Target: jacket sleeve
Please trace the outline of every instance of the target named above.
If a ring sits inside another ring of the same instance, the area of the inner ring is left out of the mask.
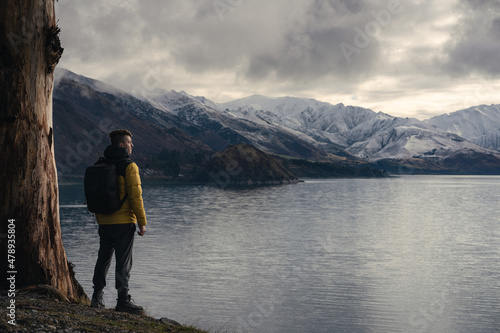
[[[146,226],[147,224],[146,216],[142,196],[142,190],[141,183],[138,166],[134,163],[129,164],[125,172],[125,183],[128,200],[130,206],[135,215],[136,215],[139,226]]]

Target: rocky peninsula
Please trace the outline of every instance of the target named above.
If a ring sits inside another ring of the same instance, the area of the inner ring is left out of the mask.
[[[220,187],[247,186],[256,186],[275,185],[297,183],[299,178],[283,165],[282,161],[272,156],[249,144],[236,144],[228,147],[223,151],[215,156],[196,177],[194,181],[209,184],[214,184]]]

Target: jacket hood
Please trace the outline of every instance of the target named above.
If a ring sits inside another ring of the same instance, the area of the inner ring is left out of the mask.
[[[109,145],[105,150],[104,153],[104,157],[108,158],[109,159],[120,159],[129,158],[129,155],[126,149],[122,147],[113,145]]]

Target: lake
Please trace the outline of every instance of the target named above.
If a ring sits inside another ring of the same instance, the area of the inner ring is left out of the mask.
[[[387,179],[320,179],[292,185],[239,190],[202,186],[179,186],[154,183],[143,183],[143,194],[148,221],[145,237],[136,236],[130,290],[133,299],[155,317],[162,317],[220,332],[498,332],[500,325],[500,225],[499,220],[500,176],[417,176],[413,175]],[[75,264],[76,276],[88,295],[92,294],[92,276],[98,249],[97,226],[84,205],[83,185],[60,185],[60,210],[63,238],[68,260]],[[108,276],[105,298],[106,306],[115,308],[114,263]]]

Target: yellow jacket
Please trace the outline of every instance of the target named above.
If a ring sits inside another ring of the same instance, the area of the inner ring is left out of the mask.
[[[127,166],[125,173],[125,177],[118,175],[119,189],[120,197],[123,201],[126,192],[127,198],[121,208],[113,214],[95,214],[99,225],[100,225],[135,223],[140,225],[138,226],[146,226],[147,224],[146,216],[143,203],[141,183],[138,166],[133,162]]]

